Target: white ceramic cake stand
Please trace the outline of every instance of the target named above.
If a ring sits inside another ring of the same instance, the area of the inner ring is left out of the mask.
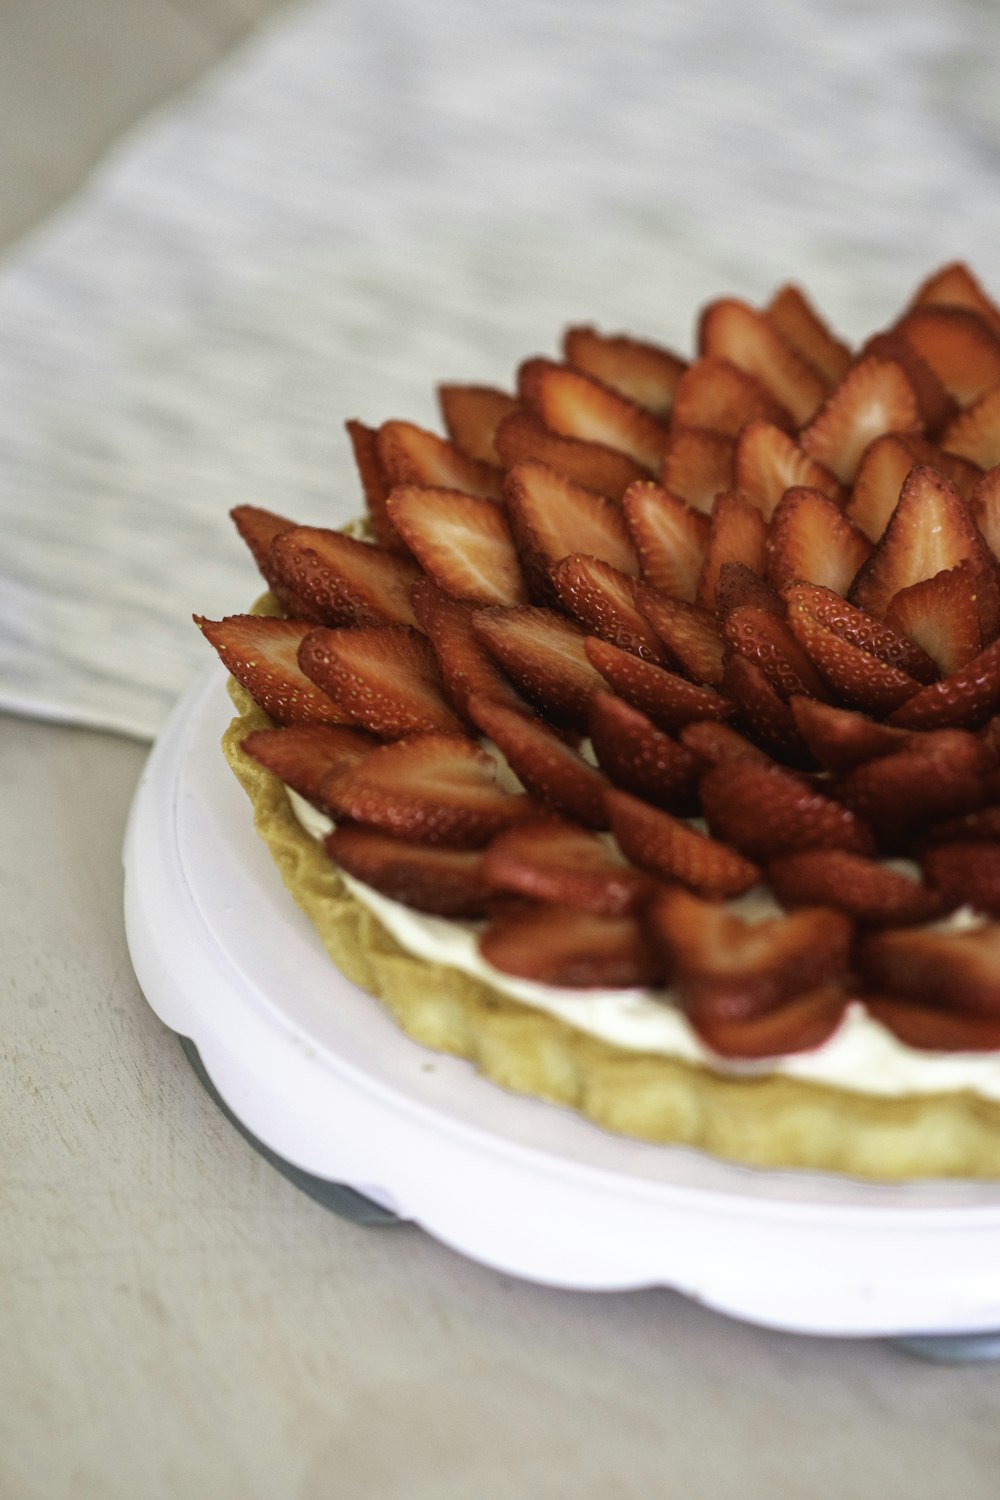
[[[310,925],[294,906],[251,824],[249,804],[222,758],[218,742],[231,713],[221,671],[211,667],[180,703],[153,752],[135,799],[125,845],[127,933],[138,980],[158,1017],[195,1046],[215,1089],[243,1127],[286,1163],[329,1182],[345,1184],[479,1262],[541,1282],[587,1290],[669,1286],[733,1316],[789,1330],[836,1335],[936,1335],[1000,1330],[1000,1186],[957,1182],[882,1187],[819,1174],[761,1172],[722,1164],[693,1151],[641,1144],[603,1132],[566,1110],[504,1093],[463,1061],[429,1052],[399,1032],[386,1010],[334,971]]]

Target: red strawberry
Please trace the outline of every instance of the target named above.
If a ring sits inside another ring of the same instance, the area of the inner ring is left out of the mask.
[[[760,575],[743,563],[725,563],[719,570],[715,591],[715,607],[717,616],[723,620],[734,610],[749,605],[783,619],[785,615],[785,604],[781,597]]]
[[[911,307],[927,305],[965,307],[979,314],[996,333],[1000,334],[1000,311],[987,295],[967,266],[958,261],[946,265],[930,276],[920,287],[912,300]]]
[[[710,522],[708,517],[662,487],[648,482],[641,482],[628,487],[622,501],[622,512],[641,564],[641,575],[647,583],[681,600],[691,602],[695,599],[708,541]]]
[[[261,574],[285,615],[297,619],[316,619],[308,604],[282,585],[270,563],[270,547],[275,538],[283,532],[292,529],[296,523],[273,512],[249,505],[241,505],[231,510],[230,514],[242,539],[247,545]]]
[[[682,815],[691,815],[698,809],[695,792],[696,762],[690,751],[656,726],[647,716],[621,698],[606,692],[596,692],[591,700],[589,728],[592,747],[598,763],[614,784],[654,805]]]
[[[482,956],[500,972],[531,981],[564,987],[586,989],[644,987],[657,983],[661,973],[659,964],[637,920],[631,916],[599,916],[563,906],[547,905],[497,916],[479,939]]]
[[[497,782],[497,764],[488,752],[466,737],[431,733],[381,746],[355,764],[343,769],[327,783],[326,796],[336,816],[347,818],[413,842],[457,848],[481,848],[506,827],[539,815],[538,804],[525,796],[504,791]]]
[[[707,513],[711,511],[716,495],[730,489],[733,482],[734,440],[724,434],[701,428],[688,428],[675,425],[671,428],[659,477],[662,486],[694,508]]]
[[[897,325],[896,329],[928,364],[960,406],[970,405],[988,390],[1000,383],[1000,335],[994,332],[978,313],[966,307],[922,305],[910,310]]]
[[[552,579],[563,608],[590,632],[648,660],[661,662],[665,654],[659,637],[636,606],[636,586],[631,579],[610,565],[595,558],[573,553],[551,569]]]
[[[595,637],[588,637],[585,646],[587,658],[603,679],[623,698],[649,717],[661,729],[673,731],[699,719],[725,719],[732,714],[732,705],[712,688],[692,684],[684,678],[623,651]]]
[[[493,741],[521,782],[538,800],[588,828],[606,829],[607,819],[603,798],[607,783],[604,777],[538,719],[492,698],[473,697],[468,704],[469,713],[480,730]]]
[[[499,499],[502,476],[494,466],[470,458],[452,443],[412,423],[394,420],[383,423],[377,433],[377,452],[389,489],[402,485],[410,485],[452,489],[489,499]]]
[[[510,530],[502,509],[492,501],[448,489],[401,486],[392,490],[386,506],[394,527],[437,586],[455,598],[474,603],[510,605],[527,602],[527,592]]]
[[[404,625],[388,625],[347,629],[316,628],[303,638],[299,651],[299,664],[310,679],[334,700],[342,719],[370,731],[383,739],[397,739],[408,735],[428,733],[460,733],[463,727],[444,696],[432,647],[423,635]]]
[[[983,469],[991,469],[1000,463],[1000,388],[992,388],[953,420],[942,433],[941,444],[948,453],[965,459]]]
[[[420,574],[413,562],[381,546],[369,544],[332,529],[302,526],[281,531],[272,541],[269,566],[280,588],[303,601],[310,612],[308,617],[324,625],[393,623],[416,625],[408,593]]]
[[[606,805],[616,841],[626,856],[635,865],[668,882],[675,882],[708,897],[725,897],[741,894],[760,881],[761,870],[737,852],[670,814],[622,791],[612,790],[606,794]]]
[[[624,453],[598,443],[562,436],[552,431],[532,411],[519,409],[501,421],[496,431],[495,442],[502,463],[509,468],[528,461],[544,464],[578,485],[619,501],[630,483],[649,477],[647,470]]]
[[[939,674],[935,662],[916,644],[884,622],[880,621],[853,605],[831,590],[804,582],[790,585],[784,591],[790,622],[794,622],[804,612],[843,640],[922,683],[935,681]]]
[[[326,809],[325,791],[328,780],[342,768],[362,758],[378,745],[378,741],[362,731],[339,725],[312,724],[253,731],[242,740],[242,749],[293,790],[318,807]]]
[[[457,384],[442,384],[437,391],[439,404],[446,429],[451,442],[463,453],[473,460],[495,467],[500,461],[495,446],[495,432],[501,420],[517,408],[518,402],[514,396],[493,387]]]
[[[750,1060],[783,1056],[817,1049],[832,1037],[842,1022],[850,997],[840,983],[831,983],[808,990],[780,1007],[746,1019],[732,1020],[707,1013],[692,1016],[692,1023],[704,1042],[721,1057]]]
[[[682,674],[697,682],[717,686],[722,679],[725,644],[712,613],[640,584],[634,592],[637,606],[681,668]]]
[[[337,867],[388,897],[418,911],[453,919],[475,919],[487,916],[493,903],[494,891],[483,870],[483,854],[477,850],[443,848],[408,842],[371,827],[348,825],[334,829],[325,839],[325,849]]]
[[[965,665],[981,648],[983,643],[977,594],[979,570],[967,559],[955,567],[903,589],[892,598],[885,617],[885,623],[906,636],[927,653],[946,675]]]
[[[832,387],[844,377],[851,363],[852,356],[849,347],[834,335],[799,288],[788,283],[777,290],[764,311],[765,318],[805,361]]]
[[[518,386],[522,402],[537,414],[546,427],[563,437],[596,443],[623,454],[652,473],[658,470],[663,454],[666,430],[649,412],[594,378],[568,366],[536,357],[522,365],[518,374]]]
[[[825,380],[802,357],[764,315],[735,299],[722,299],[709,305],[701,315],[699,330],[699,349],[702,354],[714,355],[728,360],[757,378],[789,412],[797,426],[808,421],[827,393]]]
[[[298,653],[301,642],[314,628],[309,622],[252,615],[233,615],[216,622],[194,615],[194,621],[215,648],[227,669],[265,712],[278,724],[342,724],[347,716],[321,687],[304,674],[298,663]]]
[[[743,606],[733,610],[726,616],[722,628],[723,636],[733,650],[757,665],[779,696],[786,700],[796,694],[825,699],[828,695],[825,682],[785,622],[769,611],[753,606]]]
[[[757,862],[812,848],[844,849],[863,854],[874,853],[874,841],[868,827],[849,806],[822,793],[805,778],[776,765],[768,766],[746,761],[724,763],[705,772],[699,784],[704,816],[712,833]]]
[[[994,559],[1000,559],[1000,466],[996,466],[980,476],[972,490],[969,503],[971,512]]]
[[[662,419],[671,412],[676,385],[686,366],[685,361],[662,347],[623,335],[606,335],[586,325],[569,328],[564,336],[563,349],[567,363],[591,376]]]
[[[918,398],[899,363],[868,357],[854,365],[809,424],[799,434],[800,446],[845,484],[851,483],[863,453],[871,441],[886,432],[920,431],[922,426]]]
[[[624,863],[608,841],[562,820],[551,818],[543,822],[522,824],[499,835],[490,845],[484,857],[484,870],[493,888],[602,916],[621,916],[635,911],[649,887],[648,877]]]
[[[766,566],[767,526],[763,516],[754,504],[735,492],[719,494],[713,505],[709,535],[703,568],[698,587],[697,602],[702,608],[711,610],[717,607],[716,591],[721,571],[727,564],[740,563],[763,577]]]
[[[860,944],[859,961],[864,978],[877,994],[963,1015],[988,1017],[1000,1024],[1000,928],[994,923],[973,931],[947,932],[932,929],[888,931],[871,934]]]
[[[907,1046],[920,1050],[948,1052],[1000,1051],[1000,1017],[989,1015],[970,1015],[947,1012],[933,1007],[880,997],[866,997],[866,1006],[872,1016]]]
[[[905,652],[893,650],[894,635],[879,636],[880,626],[831,592],[805,584],[794,584],[786,590],[789,629],[845,705],[882,716],[919,692],[920,683],[903,668],[876,655],[870,647],[871,641],[886,642],[882,655],[905,656]],[[830,604],[835,599],[840,607]]]
[[[504,488],[507,515],[533,598],[542,604],[559,602],[549,571],[566,556],[582,551],[609,564],[632,577],[639,572],[638,558],[619,506],[604,496],[573,483],[570,479],[541,463],[528,462],[516,464],[507,475]]]
[[[778,590],[795,581],[808,581],[846,596],[858,571],[872,551],[871,543],[834,502],[817,490],[798,487],[787,490],[773,513],[767,544],[767,576],[772,585]]]
[[[772,757],[728,724],[703,721],[685,727],[680,733],[681,744],[695,757],[699,770],[733,761],[749,760],[759,764],[771,764]]]
[[[377,431],[356,420],[348,420],[345,425],[351,445],[354,459],[361,481],[371,528],[378,543],[393,550],[405,551],[402,540],[397,536],[385,510],[385,504],[390,487],[379,451],[379,436]]]
[[[860,713],[807,698],[794,697],[790,704],[798,730],[818,763],[828,771],[841,772],[900,748],[910,736],[905,732],[877,722]]]
[[[926,730],[940,728],[976,729],[985,724],[1000,708],[1000,639],[995,641],[965,665],[947,677],[922,689],[891,714],[889,722],[902,728]]]
[[[834,501],[839,501],[842,491],[839,481],[821,464],[807,454],[790,435],[771,423],[758,421],[748,424],[738,436],[734,458],[734,484],[736,489],[758,507],[766,519],[770,518],[786,490],[793,487],[806,487],[818,490]]]
[[[887,433],[874,440],[863,454],[846,508],[848,516],[874,542],[882,536],[900,497],[903,484],[913,467],[922,465],[937,469],[943,477],[951,481],[964,497],[970,493],[978,474],[977,467],[954,455],[945,453],[914,433]]]
[[[725,359],[705,355],[693,363],[680,379],[675,394],[672,422],[682,427],[707,429],[723,433],[735,438],[750,421],[767,421],[781,428],[792,427],[792,418],[788,412],[755,377]]]
[[[921,859],[926,879],[939,892],[948,906],[970,905],[978,911],[1000,917],[1000,846],[993,842],[969,840],[939,844],[927,850]]]
[[[510,609],[490,608],[477,611],[473,617],[473,632],[513,684],[555,725],[584,728],[586,722],[590,694],[604,684],[587,657],[584,633],[571,622],[549,610],[528,606]]]
[[[873,828],[885,848],[901,847],[921,827],[977,809],[987,801],[988,752],[975,736],[959,729],[909,737],[899,750],[855,767],[839,781],[836,794]]]
[[[740,726],[754,743],[766,749],[772,758],[793,765],[812,765],[811,758],[797,727],[790,707],[772,686],[758,665],[741,654],[735,652],[726,661],[721,687],[724,694],[736,707]]]
[[[922,425],[929,434],[938,433],[955,415],[958,408],[936,373],[917,351],[899,332],[890,330],[876,334],[865,343],[859,358],[872,358],[897,364],[907,377],[915,395]]]
[[[787,907],[832,907],[869,926],[905,926],[932,921],[949,908],[941,895],[915,879],[881,862],[845,850],[813,849],[775,859],[768,866],[768,879],[779,900]]]
[[[523,712],[530,712],[528,706],[515,691],[476,636],[473,627],[474,606],[460,602],[443,593],[428,578],[422,578],[413,587],[411,598],[415,614],[431,643],[445,695],[460,717],[467,718],[467,702],[475,694],[498,699]]]

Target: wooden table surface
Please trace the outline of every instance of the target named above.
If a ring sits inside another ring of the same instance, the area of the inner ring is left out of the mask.
[[[532,1286],[464,1261],[412,1227],[363,1229],[328,1214],[273,1171],[220,1115],[198,1085],[177,1043],[142,1001],[122,933],[120,851],[126,814],[147,750],[122,737],[0,717],[0,992],[3,1008],[0,1156],[0,1494],[6,1499],[322,1500],[343,1496],[430,1500],[685,1497],[689,1500],[938,1500],[993,1500],[1000,1457],[1000,1366],[952,1369],[921,1362],[884,1343],[794,1337],[732,1322],[664,1290],[597,1296]],[[0,13],[0,123],[6,151],[0,182],[0,243],[40,222],[139,114],[174,94],[276,8],[266,0],[11,0]]]

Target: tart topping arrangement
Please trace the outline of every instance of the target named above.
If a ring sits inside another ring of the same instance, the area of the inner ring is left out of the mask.
[[[334,822],[325,852],[351,878],[419,912],[477,924],[480,953],[497,974],[576,990],[644,987],[681,1009],[711,1055],[734,1060],[783,1056],[821,1047],[857,1003],[906,1046],[934,1053],[1000,1051],[1000,313],[968,268],[954,263],[927,279],[900,316],[856,349],[841,341],[798,287],[784,286],[763,309],[724,297],[701,312],[691,360],[649,341],[580,325],[565,334],[560,358],[529,356],[508,388],[440,386],[441,434],[402,420],[348,424],[368,525],[352,536],[242,505],[233,514],[278,610],[197,622],[227,668],[274,724],[247,735],[243,750]]]

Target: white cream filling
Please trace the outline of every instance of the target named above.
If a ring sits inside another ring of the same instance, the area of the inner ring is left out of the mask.
[[[506,996],[550,1014],[581,1031],[617,1047],[666,1055],[733,1075],[747,1076],[776,1074],[862,1093],[886,1096],[964,1091],[1000,1101],[1000,1053],[931,1053],[909,1048],[871,1017],[860,1003],[850,1005],[837,1032],[820,1048],[758,1062],[735,1062],[708,1051],[674,1003],[669,989],[571,990],[520,980],[496,970],[481,957],[477,942],[482,923],[438,918],[414,911],[344,874],[349,891],[371,911],[406,951],[431,963],[447,965],[483,981]],[[287,791],[294,814],[307,834],[320,841],[333,826],[330,820],[292,790]],[[729,904],[731,911],[747,920],[762,920],[780,910],[767,892],[757,890]],[[972,930],[986,920],[966,906],[934,926],[942,930]]]

